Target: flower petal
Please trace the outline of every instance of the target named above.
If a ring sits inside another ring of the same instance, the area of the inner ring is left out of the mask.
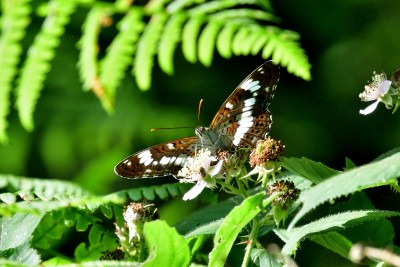
[[[187,200],[191,200],[198,196],[204,189],[206,187],[207,183],[203,180],[199,180],[188,192],[187,191],[183,197],[184,202],[185,201]]]
[[[218,172],[219,174],[223,166],[223,162],[221,159],[216,165],[211,168],[210,168],[209,172],[208,172],[211,177],[212,177],[218,174]]]
[[[390,80],[386,80],[382,82],[381,83],[379,87],[379,91],[381,95],[382,96],[386,94],[389,90],[392,82]]]
[[[360,110],[360,114],[365,115],[367,115],[373,112],[377,107],[380,101],[379,99],[373,103],[366,108],[362,110]]]

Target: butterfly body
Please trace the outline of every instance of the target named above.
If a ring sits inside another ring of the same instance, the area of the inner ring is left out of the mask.
[[[219,131],[208,127],[198,126],[200,127],[196,127],[195,132],[197,136],[198,136],[201,143],[201,147],[199,148],[207,148],[212,152],[210,153],[214,154],[220,149],[228,149],[231,145],[232,141],[229,137],[229,136],[221,134]]]
[[[272,64],[272,62],[268,61],[252,72],[232,93],[224,102],[213,119],[209,127],[198,126],[195,130],[196,136],[182,138],[148,148],[134,154],[120,162],[115,168],[115,172],[119,175],[126,178],[148,178],[172,175],[176,176],[179,171],[184,165],[188,158],[194,156],[197,150],[205,148],[209,149],[212,155],[215,155],[219,149],[230,150],[242,147],[250,148],[254,148],[258,140],[264,138],[269,131],[272,123],[272,117],[268,109],[268,107],[273,97],[279,77],[279,67]]]

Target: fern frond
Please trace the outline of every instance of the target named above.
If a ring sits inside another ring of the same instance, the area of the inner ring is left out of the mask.
[[[158,60],[160,68],[167,74],[172,75],[174,71],[173,64],[174,51],[178,43],[181,39],[181,30],[182,26],[186,19],[186,14],[179,12],[174,14],[173,14],[167,23],[165,28],[162,34],[160,41],[158,53]]]
[[[210,1],[203,4],[201,4],[190,9],[189,14],[193,16],[193,15],[197,15],[201,14],[204,15],[213,13],[221,10],[225,10],[239,5],[253,5],[258,6],[260,1],[256,0],[233,0],[219,1],[213,0],[215,1]]]
[[[114,98],[116,90],[124,76],[127,68],[132,62],[132,57],[135,52],[138,39],[144,28],[144,24],[142,20],[142,14],[140,10],[136,8],[131,8],[122,19],[117,26],[119,30],[118,34],[114,39],[108,48],[105,56],[100,63],[100,69],[99,78],[101,83],[112,99]]]
[[[123,204],[130,200],[137,201],[148,200],[152,201],[158,198],[164,200],[170,198],[182,196],[193,185],[187,184],[177,183],[129,189],[117,192],[104,196],[95,196],[86,191],[79,186],[71,182],[52,179],[41,179],[29,178],[7,175],[0,175],[0,188],[6,188],[8,192],[0,195],[0,199],[6,203],[0,203],[0,215],[8,216],[20,212],[25,212],[37,214],[72,207],[93,211],[106,205],[113,204]],[[215,197],[210,190],[206,191],[200,196],[200,201],[207,203],[215,201]],[[18,199],[8,196],[11,194],[20,197],[23,201],[14,202]],[[108,210],[108,216],[110,216],[110,211]]]
[[[275,27],[270,27],[268,31],[269,37],[270,37],[267,44],[264,48],[262,52],[262,58],[269,58],[272,54],[272,59],[288,69],[288,72],[292,73],[306,80],[311,80],[310,71],[311,67],[305,54],[303,49],[296,42],[299,38],[298,34],[291,31],[285,30],[280,29]]]
[[[112,11],[109,7],[101,5],[95,5],[89,12],[83,25],[82,30],[82,36],[77,44],[80,49],[79,58],[78,64],[79,68],[80,77],[83,83],[83,89],[87,91],[91,90],[96,79],[98,75],[97,55],[99,51],[98,42],[98,36],[100,32],[102,25],[102,21],[106,16],[108,17]]]
[[[198,51],[199,60],[202,64],[208,67],[210,66],[213,58],[214,48],[216,40],[217,34],[223,25],[220,20],[213,20],[208,23],[202,32],[199,38],[199,53]]]
[[[89,192],[77,185],[68,181],[65,181],[53,179],[45,179],[27,178],[18,176],[8,175],[0,175],[0,188],[6,188],[8,192],[17,195],[23,199],[31,200],[37,197],[45,200],[62,199],[72,197],[88,196]]]
[[[205,2],[207,0],[174,0],[176,1],[171,1],[171,3],[167,6],[166,7],[166,11],[171,14],[175,12],[181,11],[185,9],[185,7],[189,7],[196,4],[201,4]]]
[[[258,20],[264,21],[279,22],[279,19],[271,13],[260,10],[251,9],[247,8],[242,8],[238,9],[228,10],[223,10],[209,16],[211,18],[209,19],[229,20],[233,19],[235,20],[243,18],[251,19],[255,21]],[[225,21],[228,22],[230,21]]]
[[[90,11],[83,26],[83,34],[78,44],[81,48],[78,65],[80,70],[80,76],[83,83],[83,89],[87,91],[91,89],[100,100],[103,107],[107,112],[112,113],[114,109],[114,94],[111,94],[107,87],[103,84],[99,75],[98,54],[99,50],[98,41],[98,37],[104,22],[114,13],[114,6],[102,3],[94,6]]]
[[[164,72],[171,75],[174,71],[174,52],[181,41],[183,56],[192,64],[198,60],[205,66],[211,66],[215,48],[222,57],[228,58],[239,55],[260,55],[264,58],[272,57],[277,63],[287,67],[288,71],[305,79],[310,79],[310,65],[304,52],[300,47],[298,42],[299,36],[294,32],[282,30],[269,24],[280,22],[273,14],[269,1],[251,0],[152,0],[144,6],[132,6],[129,1],[119,0],[113,3],[105,1],[79,1],[49,0],[45,10],[47,17],[29,49],[17,82],[16,96],[16,105],[22,125],[28,130],[33,130],[33,113],[47,74],[51,67],[50,63],[71,15],[75,10],[77,5],[86,5],[92,3],[84,23],[79,43],[80,49],[78,67],[84,90],[92,90],[100,100],[103,107],[109,113],[114,110],[115,93],[129,66],[132,62],[132,72],[140,89],[147,90],[151,85],[151,75],[156,55],[160,67]],[[21,50],[20,44],[28,21],[30,11],[29,0],[5,1],[2,23],[3,30],[0,40],[0,67],[5,75],[0,80],[0,99],[0,143],[6,140],[5,130],[7,126],[6,116],[9,112],[9,96]],[[117,26],[118,32],[107,49],[104,57],[100,60],[99,55],[100,44],[99,37],[105,19],[109,22],[120,14],[124,17]],[[6,21],[11,18],[11,24]],[[4,54],[8,58],[1,58]]]
[[[28,52],[27,58],[24,63],[18,82],[16,91],[17,95],[16,104],[18,111],[20,120],[24,128],[29,131],[33,130],[34,125],[33,120],[33,113],[47,74],[51,68],[50,61],[54,58],[55,48],[59,45],[61,37],[65,30],[65,26],[69,21],[70,16],[75,9],[75,1],[52,0],[48,4],[48,14],[44,22],[40,31],[36,36],[34,41]]]
[[[12,84],[17,72],[17,67],[22,51],[22,46],[20,42],[25,35],[27,27],[30,21],[29,16],[31,12],[31,8],[29,4],[30,0],[16,0],[14,1],[2,1],[1,33],[0,36],[0,68],[1,72],[0,79],[0,143],[6,143],[8,139],[7,137],[6,130],[8,126],[7,116],[10,111],[10,95],[12,88]]]
[[[143,90],[149,89],[151,84],[151,73],[153,65],[153,56],[157,53],[157,49],[158,43],[160,38],[165,24],[169,16],[165,13],[160,12],[153,15],[149,22],[144,30],[143,34],[138,43],[137,52],[136,57],[134,62],[133,73],[135,75],[138,86]]]
[[[90,228],[88,236],[89,245],[82,243],[75,249],[75,255],[78,260],[94,260],[100,258],[101,251],[112,250],[118,246],[115,238],[115,234],[106,229],[99,224],[100,219],[90,214],[82,212],[77,209],[66,209],[62,210],[59,210],[47,213],[42,219],[40,223],[35,230],[32,242],[36,248],[43,250],[47,250],[51,249],[53,243],[57,240],[61,239],[66,230],[75,226],[77,232],[82,232]]]
[[[199,15],[198,15],[189,19],[189,20],[185,25],[183,29],[182,36],[182,48],[183,54],[187,60],[191,63],[195,63],[197,60],[197,38],[199,33],[201,29],[202,24],[204,20],[203,16]]]

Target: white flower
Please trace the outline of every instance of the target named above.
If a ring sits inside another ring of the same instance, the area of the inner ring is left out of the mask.
[[[364,92],[359,95],[362,101],[366,102],[375,100],[375,102],[370,105],[366,108],[362,110],[360,110],[360,114],[366,115],[372,113],[377,107],[380,101],[389,106],[392,104],[392,99],[389,94],[387,94],[389,90],[392,83],[389,79],[388,81],[384,73],[380,73],[382,74],[377,74],[373,76],[372,80],[373,80],[370,84],[365,86]]]
[[[220,160],[216,165],[211,165],[219,160],[216,157],[211,155],[211,152],[207,149],[201,149],[194,158],[189,158],[182,169],[178,173],[177,177],[185,177],[180,179],[181,182],[196,182],[196,185],[189,190],[183,197],[184,201],[193,199],[199,195],[206,187],[211,188],[216,186],[215,180],[209,178],[220,178],[223,176],[220,175],[223,165],[223,161]]]

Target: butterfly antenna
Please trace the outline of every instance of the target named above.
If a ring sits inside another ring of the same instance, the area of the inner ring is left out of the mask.
[[[198,122],[200,125],[200,114],[201,108],[203,101],[203,100],[202,98],[199,102],[198,109]]]
[[[168,128],[168,127],[166,128],[153,128],[149,130],[153,132],[155,131],[162,130],[180,129],[189,128],[194,128],[192,127],[174,127]]]

